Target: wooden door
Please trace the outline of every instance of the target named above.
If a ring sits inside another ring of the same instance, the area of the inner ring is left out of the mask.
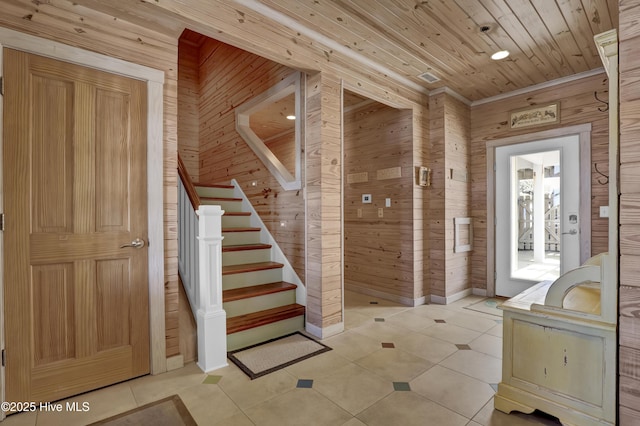
[[[6,341],[6,401],[52,401],[149,373],[149,332],[147,248],[120,247],[138,238],[147,240],[146,157],[146,85],[140,81],[9,49],[4,49],[4,124],[3,169],[5,218],[4,245],[4,309]]]

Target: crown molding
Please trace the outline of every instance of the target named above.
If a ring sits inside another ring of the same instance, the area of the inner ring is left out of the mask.
[[[605,73],[605,69],[601,67],[592,70],[545,82],[530,86],[520,89],[475,101],[471,102],[472,107],[501,100],[531,92],[565,84],[577,80]]]
[[[473,105],[472,104],[472,101],[461,95],[452,89],[447,86],[446,86],[433,90],[429,92],[429,97],[434,96],[440,94],[445,93],[451,96],[469,106]]]
[[[385,75],[406,87],[423,94],[429,94],[428,89],[387,68],[382,65],[377,63],[331,39],[303,25],[290,17],[267,6],[256,0],[233,0],[238,4],[243,6],[263,16],[281,24],[312,39],[313,41],[360,63],[364,66],[370,69],[381,73]]]

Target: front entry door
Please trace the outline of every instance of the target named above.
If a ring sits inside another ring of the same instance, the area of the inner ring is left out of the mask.
[[[564,137],[499,147],[495,150],[496,172],[496,205],[495,209],[496,221],[496,295],[512,297],[541,281],[554,280],[561,274],[580,265],[580,222],[590,219],[580,217],[580,147],[578,134]]]
[[[6,401],[52,401],[149,373],[149,327],[147,255],[146,140],[146,84],[140,81],[9,49],[4,49],[4,111],[3,178],[5,215],[4,248],[4,293],[6,368]]]

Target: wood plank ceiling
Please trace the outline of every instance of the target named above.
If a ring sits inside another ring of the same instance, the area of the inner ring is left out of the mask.
[[[344,69],[369,69],[376,78],[390,79],[412,90],[426,93],[446,86],[471,101],[475,101],[541,83],[600,68],[601,64],[593,40],[594,35],[618,26],[617,0],[275,0],[198,0],[168,1],[164,3],[124,0],[76,0],[75,3],[176,36],[191,24],[199,28],[191,28],[228,43],[229,28],[241,26],[255,35],[256,31],[264,36],[265,44],[260,46],[235,39],[237,46],[302,70],[322,69],[324,60]],[[180,20],[181,11],[198,11],[203,18],[200,22]],[[508,50],[511,56],[499,61],[490,60],[490,55],[499,50]],[[427,71],[441,80],[431,84],[418,77]],[[300,50],[303,46],[308,51],[302,55]]]
[[[271,17],[277,19],[278,15],[285,15],[324,37],[329,38],[352,51],[354,58],[362,57],[382,65],[394,73],[430,90],[447,86],[472,101],[602,67],[593,40],[594,35],[618,26],[617,0],[384,0],[380,1],[360,0],[260,0],[275,12]],[[498,50],[508,50],[511,55],[506,59],[494,62],[489,56]],[[427,71],[440,78],[439,82],[430,84],[417,77]],[[250,6],[256,3],[252,0],[241,2]]]

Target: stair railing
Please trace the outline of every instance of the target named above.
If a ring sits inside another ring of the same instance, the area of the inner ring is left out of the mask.
[[[199,197],[180,157],[178,157],[179,190],[178,197],[178,247],[179,271],[197,326],[198,365],[203,371],[207,372],[227,365],[226,340],[226,314],[222,306],[222,245],[221,218],[224,212],[219,206],[200,205]]]

